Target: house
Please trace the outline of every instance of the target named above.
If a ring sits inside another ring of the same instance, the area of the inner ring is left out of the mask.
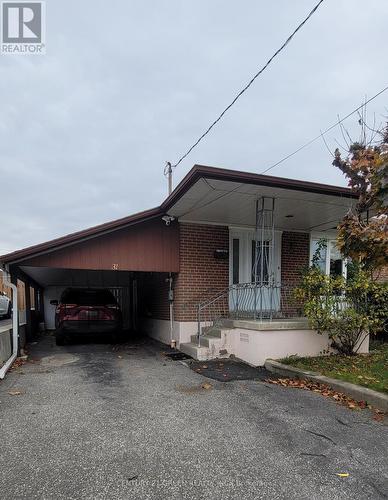
[[[152,337],[168,344],[175,343],[177,348],[199,359],[233,355],[255,365],[262,365],[267,357],[277,358],[293,354],[316,355],[328,346],[328,338],[312,332],[292,297],[292,290],[298,282],[302,268],[307,267],[319,239],[327,239],[327,246],[319,264],[325,273],[346,274],[346,266],[335,245],[336,226],[355,201],[355,195],[347,188],[218,168],[195,165],[165,201],[158,207],[0,257],[0,264],[9,270],[12,281],[22,280],[26,286],[26,297],[30,287],[35,289],[35,308],[44,318],[47,328],[53,328],[54,307],[49,304],[68,286],[104,286],[114,290],[124,309],[126,328],[142,328]],[[31,314],[27,305],[27,335],[31,325]],[[369,349],[366,342],[361,351]]]

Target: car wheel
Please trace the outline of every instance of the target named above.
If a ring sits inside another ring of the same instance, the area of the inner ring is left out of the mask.
[[[66,343],[66,338],[63,332],[59,331],[60,332],[56,332],[55,338],[56,336],[56,345],[59,346],[64,346]]]

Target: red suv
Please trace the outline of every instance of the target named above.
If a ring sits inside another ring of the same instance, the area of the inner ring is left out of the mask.
[[[107,333],[115,337],[119,334],[122,328],[122,314],[119,306],[113,294],[108,289],[76,288],[68,288],[62,293],[59,303],[56,299],[49,302],[56,306],[55,318],[56,336],[56,341],[57,345],[63,345],[70,334],[84,334]]]

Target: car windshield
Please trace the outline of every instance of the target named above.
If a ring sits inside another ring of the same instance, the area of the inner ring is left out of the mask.
[[[116,304],[116,301],[113,295],[109,290],[99,289],[69,289],[64,292],[60,301],[65,304],[74,304],[84,306],[101,306],[109,304]]]

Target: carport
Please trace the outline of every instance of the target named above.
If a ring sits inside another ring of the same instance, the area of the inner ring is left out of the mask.
[[[128,330],[136,330],[141,328],[141,318],[152,316],[155,312],[155,304],[163,303],[167,304],[167,311],[163,311],[168,315],[168,294],[171,276],[179,271],[179,226],[174,223],[167,225],[162,218],[164,214],[160,209],[152,209],[147,211],[114,221],[15,252],[6,256],[3,261],[11,276],[11,281],[15,283],[19,280],[25,282],[27,302],[30,296],[35,297],[35,303],[32,308],[30,303],[26,303],[26,322],[27,340],[31,339],[39,323],[44,322],[46,330],[55,329],[54,319],[55,307],[50,304],[50,300],[58,299],[66,287],[108,288],[113,292],[122,309],[124,328]],[[159,299],[163,293],[163,302]],[[35,290],[32,295],[30,289]]]

